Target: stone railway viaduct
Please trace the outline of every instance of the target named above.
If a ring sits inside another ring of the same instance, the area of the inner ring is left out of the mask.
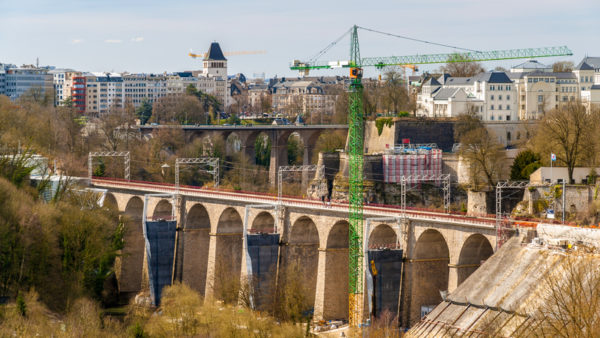
[[[303,160],[302,164],[305,165],[311,164],[316,143],[320,135],[338,130],[347,131],[348,125],[251,125],[243,126],[239,125],[227,126],[215,126],[211,125],[191,126],[170,125],[148,126],[139,126],[142,137],[151,138],[155,132],[162,129],[182,129],[186,142],[190,142],[196,138],[205,139],[210,138],[216,135],[220,135],[226,141],[236,137],[240,141],[241,152],[247,156],[251,161],[255,161],[255,141],[261,134],[267,136],[271,142],[271,148],[269,174],[269,181],[275,186],[277,183],[277,168],[283,165],[287,165],[287,145],[289,137],[293,134],[297,134],[300,138],[304,147]],[[232,152],[232,148],[227,151]]]
[[[486,259],[493,254],[496,243],[494,220],[473,218],[440,213],[407,211],[405,218],[400,218],[401,210],[390,207],[365,206],[364,218],[399,217],[399,222],[372,222],[368,240],[369,248],[383,247],[398,242],[404,250],[401,290],[399,296],[399,316],[403,326],[408,326],[420,321],[422,306],[433,306],[442,302],[440,290],[453,290],[463,281]],[[173,279],[185,282],[205,297],[218,297],[220,286],[226,281],[244,277],[243,225],[247,205],[277,205],[277,199],[272,196],[181,187],[176,199],[154,197],[148,200],[147,217],[169,218],[175,209],[179,239]],[[319,202],[285,198],[278,208],[263,209],[255,208],[249,209],[247,224],[249,231],[269,233],[275,230],[280,234],[278,270],[297,263],[307,299],[314,305],[315,319],[348,319],[348,206],[343,204],[325,205]],[[144,245],[142,226],[144,195],[151,193],[175,193],[173,186],[149,183],[93,179],[92,187],[107,189],[105,203],[111,204],[129,219],[122,257],[117,265],[117,275],[119,290],[123,295],[137,294],[143,287]]]

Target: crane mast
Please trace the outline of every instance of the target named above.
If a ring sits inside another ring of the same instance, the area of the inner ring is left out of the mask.
[[[359,43],[358,39],[357,26],[353,26],[351,37],[351,45],[350,49],[351,61],[350,75],[351,83],[349,89],[349,127],[348,142],[349,164],[349,306],[350,324],[354,326],[362,322],[363,288],[363,258],[362,246],[363,224],[363,177],[364,119],[362,99],[363,87],[361,82],[362,74]]]

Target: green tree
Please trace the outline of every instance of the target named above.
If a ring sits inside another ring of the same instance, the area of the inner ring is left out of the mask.
[[[270,163],[271,149],[271,141],[268,136],[263,134],[264,135],[259,135],[256,139],[255,144],[256,164],[262,166],[269,167]]]
[[[510,175],[511,180],[529,180],[529,175],[534,171],[541,166],[540,162],[540,158],[539,154],[537,154],[530,150],[526,150],[519,152],[512,165]]]
[[[302,164],[304,151],[304,146],[299,136],[293,133],[288,140],[287,144],[288,162],[289,165],[293,165]]]
[[[140,124],[143,125],[147,123],[148,121],[152,116],[152,110],[153,110],[152,106],[149,102],[148,100],[144,99],[139,107],[135,110],[136,115],[140,120]]]

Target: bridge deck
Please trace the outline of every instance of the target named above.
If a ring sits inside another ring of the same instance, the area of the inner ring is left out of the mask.
[[[193,196],[238,202],[242,201],[249,204],[278,204],[277,196],[264,193],[241,192],[185,186],[180,186],[179,193],[188,196]],[[412,220],[422,220],[460,225],[467,225],[471,227],[479,227],[487,229],[495,229],[495,219],[491,217],[478,217],[424,210],[409,209],[405,211],[407,217]],[[128,181],[115,179],[93,178],[92,185],[96,187],[123,189],[153,193],[176,193],[176,187],[172,184],[137,181]],[[325,204],[320,201],[309,200],[287,196],[282,198],[281,203],[287,207],[296,207],[327,211],[335,211],[348,214],[348,203],[340,202],[333,202],[329,204]],[[400,206],[378,205],[364,205],[364,214],[368,217],[399,217],[403,214]]]

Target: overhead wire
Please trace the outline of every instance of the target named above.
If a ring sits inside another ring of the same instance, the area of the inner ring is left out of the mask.
[[[418,42],[445,47],[455,49],[463,50],[473,52],[479,52],[481,51],[461,47],[445,44],[424,40],[413,38],[401,35],[394,34],[380,31],[372,29],[359,26],[356,27],[358,28],[375,33],[376,33],[389,36],[407,40]]]
[[[351,32],[352,29],[349,29],[337,39],[335,40],[323,49],[316,54],[311,58],[309,59],[309,63],[313,63],[320,57],[326,53],[347,35]]]

